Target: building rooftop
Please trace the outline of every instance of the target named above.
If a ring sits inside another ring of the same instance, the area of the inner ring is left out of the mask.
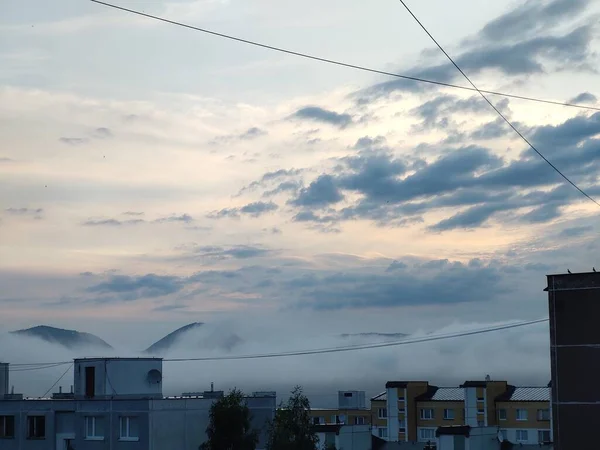
[[[508,402],[512,401],[517,402],[545,402],[550,401],[551,393],[551,389],[548,387],[520,387],[510,386],[505,393],[496,398],[496,401],[504,402]]]
[[[464,389],[459,387],[439,387],[431,397],[431,401],[464,401],[465,397],[464,396]]]
[[[387,401],[387,391],[385,391],[371,398],[371,401]]]

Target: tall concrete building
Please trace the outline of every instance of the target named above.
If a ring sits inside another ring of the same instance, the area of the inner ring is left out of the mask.
[[[598,446],[596,428],[600,422],[600,326],[600,273],[592,272],[588,273],[547,275],[547,289],[549,302],[552,406],[554,450],[596,450]]]

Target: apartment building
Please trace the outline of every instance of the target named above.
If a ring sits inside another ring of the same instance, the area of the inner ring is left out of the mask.
[[[371,398],[370,404],[371,408],[372,435],[383,439],[387,439],[388,437],[387,403],[387,392],[383,392]]]
[[[0,364],[0,450],[71,450],[75,449],[112,450],[197,450],[206,439],[205,430],[209,422],[209,411],[212,404],[223,393],[212,391],[195,393],[174,397],[164,397],[162,393],[162,358],[93,358],[74,360],[73,391],[65,393],[60,390],[50,398],[32,399],[26,398],[21,394],[8,393],[9,364]],[[254,393],[246,399],[252,414],[254,428],[261,431],[258,448],[263,448],[266,441],[266,425],[273,419],[276,406],[275,393]]]
[[[483,381],[468,381],[457,387],[440,387],[432,385],[425,381],[393,381],[386,384],[387,391],[372,399],[372,411],[377,411],[377,422],[374,422],[373,434],[392,442],[407,442],[436,443],[443,428],[454,433],[458,429],[485,430],[487,434],[496,433],[498,438],[505,439],[515,444],[535,444],[551,442],[550,387],[517,387],[510,385],[505,381],[494,381],[488,378]],[[382,406],[385,398],[385,414]],[[387,431],[382,431],[383,426],[387,426]],[[472,435],[480,432],[471,431]]]
[[[358,425],[362,426],[371,424],[371,409],[367,408],[366,403],[366,396],[364,391],[338,391],[338,402],[337,407],[331,408],[311,408],[311,415],[314,425],[334,425],[338,424],[345,425]]]
[[[597,318],[600,311],[600,272],[594,272],[551,275],[547,275],[547,285],[550,325],[550,351],[551,357],[553,436],[556,450],[567,450],[578,449],[585,450],[598,448],[596,428],[600,422],[600,385],[597,381],[600,377],[600,331],[597,325]]]

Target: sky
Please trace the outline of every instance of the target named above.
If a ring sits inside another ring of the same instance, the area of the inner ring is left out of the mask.
[[[0,260],[0,331],[44,324],[94,333],[126,352],[144,348],[174,329],[197,320],[242,337],[245,344],[235,352],[316,348],[338,342],[340,333],[379,332],[423,333],[546,317],[545,274],[589,270],[598,262],[598,206],[583,197],[535,154],[476,93],[427,85],[297,58],[140,17],[87,1],[10,0],[0,3]],[[474,2],[431,0],[407,4],[480,89],[600,107],[598,16],[600,3],[584,0]],[[122,1],[121,6],[279,47],[388,71],[466,86],[461,77],[398,2],[230,0]],[[545,383],[549,376],[546,328],[537,326],[512,332],[522,343],[515,348],[505,332],[426,347],[337,356],[325,364],[319,359],[277,362],[300,383],[319,367],[323,378],[349,378],[358,385],[374,378],[362,368],[365,358],[382,358],[380,379],[426,378],[456,365],[452,381],[516,367],[510,376]],[[491,96],[490,100],[554,165],[591,196],[600,199],[600,112]],[[496,349],[475,362],[470,355],[484,342]],[[48,355],[18,351],[0,355],[5,360]],[[229,366],[218,375],[234,384]],[[404,367],[401,355],[409,355],[415,367]],[[32,350],[33,343],[19,342],[17,347]]]

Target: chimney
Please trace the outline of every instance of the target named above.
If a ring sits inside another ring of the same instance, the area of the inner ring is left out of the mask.
[[[70,393],[73,394],[73,385],[71,385],[70,388]]]
[[[59,386],[59,393],[62,394],[62,386]]]
[[[214,392],[214,382],[211,382],[211,392]]]

